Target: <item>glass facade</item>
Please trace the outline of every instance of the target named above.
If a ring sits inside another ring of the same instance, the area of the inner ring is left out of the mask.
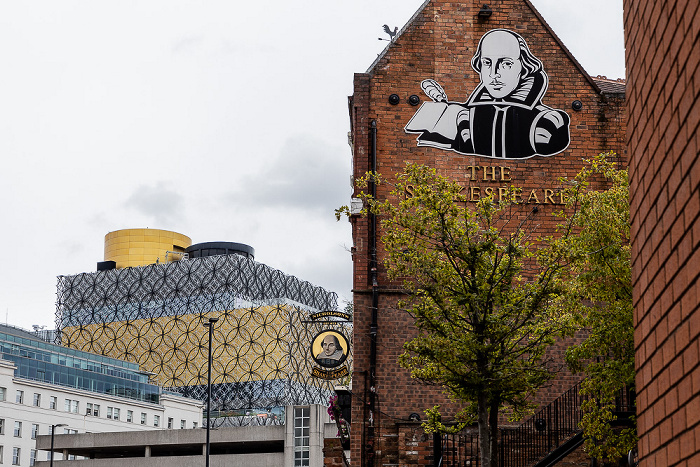
[[[148,382],[148,376],[140,372],[136,364],[72,349],[30,338],[7,333],[0,327],[0,358],[16,364],[15,377],[27,379],[104,394],[114,395],[147,402],[159,403],[160,388]]]

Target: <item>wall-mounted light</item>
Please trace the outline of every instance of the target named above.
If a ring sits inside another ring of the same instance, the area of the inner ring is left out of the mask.
[[[488,5],[484,4],[479,11],[477,15],[479,19],[487,19],[491,16],[493,12],[491,8],[490,9]]]
[[[581,101],[579,100],[574,100],[571,105],[571,106],[574,111],[578,111],[582,110],[583,105]]]
[[[414,422],[420,422],[421,419],[419,414],[415,412],[414,412],[409,415],[408,420]]]
[[[536,430],[536,431],[540,432],[545,431],[547,425],[546,420],[542,419],[536,419],[534,422],[534,426]]]
[[[363,200],[359,198],[351,198],[350,213],[352,215],[357,215],[361,214],[363,207],[364,207]]]
[[[409,105],[415,106],[419,104],[420,102],[420,98],[419,96],[414,94],[409,97],[408,102],[411,104]]]
[[[388,99],[390,104],[392,105],[396,105],[399,104],[400,100],[400,96],[399,98],[398,94],[391,94]]]

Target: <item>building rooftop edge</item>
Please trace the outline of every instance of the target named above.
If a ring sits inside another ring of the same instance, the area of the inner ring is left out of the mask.
[[[585,69],[559,37],[532,3],[530,0],[523,0],[526,5],[532,10],[534,14],[542,24],[548,33],[550,33],[557,44],[592,87],[599,93],[624,93],[624,83],[621,91],[617,88],[611,88],[605,85],[605,82],[587,73]],[[426,0],[416,11],[391,41],[375,59],[365,72],[365,74],[370,74],[381,60],[386,56],[396,40],[398,40],[402,35],[413,23],[420,14],[432,0]],[[608,78],[601,77],[606,80]]]

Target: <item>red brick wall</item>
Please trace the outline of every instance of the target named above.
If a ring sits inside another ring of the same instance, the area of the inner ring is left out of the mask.
[[[343,458],[343,449],[341,445],[340,439],[325,438],[324,441],[323,453],[324,457],[324,467],[346,467]]]
[[[633,272],[635,314],[635,330],[639,448],[642,466],[700,466],[700,368],[698,364],[700,352],[700,315],[698,285],[700,273],[700,163],[699,159],[700,81],[700,5],[699,1],[670,1],[624,0],[625,40],[627,45],[628,97],[628,145],[630,156]]]
[[[513,183],[527,193],[532,189],[556,188],[558,177],[575,175],[582,165],[582,159],[609,150],[617,151],[621,162],[625,163],[624,140],[625,115],[622,97],[602,96],[595,86],[552,34],[526,0],[504,0],[492,5],[493,14],[488,21],[478,21],[476,15],[484,2],[479,0],[456,2],[436,0],[429,3],[368,73],[355,75],[355,88],[350,103],[354,158],[354,177],[359,177],[369,170],[369,127],[372,120],[377,122],[377,149],[378,171],[389,180],[409,161],[430,165],[465,186],[472,184],[496,189],[507,184],[497,181],[483,181],[483,173],[470,181],[470,165],[511,167]],[[549,76],[549,88],[543,99],[545,105],[566,111],[571,119],[571,144],[565,152],[551,157],[503,161],[417,146],[416,135],[406,134],[403,128],[418,108],[407,103],[409,96],[415,94],[427,100],[420,87],[422,79],[434,78],[442,85],[451,100],[463,102],[479,83],[479,77],[471,68],[470,61],[483,33],[496,28],[510,29],[522,35],[535,55],[542,61]],[[378,409],[373,416],[377,434],[378,465],[398,458],[390,448],[382,449],[379,444],[384,435],[399,435],[396,423],[406,420],[411,412],[422,414],[427,407],[449,403],[440,389],[415,382],[396,362],[404,343],[414,335],[410,316],[394,307],[400,292],[399,284],[389,282],[380,263],[379,272],[380,291],[378,325],[377,383],[376,390]],[[353,463],[361,461],[364,440],[362,421],[367,422],[367,403],[370,391],[366,377],[370,364],[369,360],[372,289],[369,276],[368,220],[353,216],[354,303],[355,307],[354,328],[353,423],[352,452]],[[554,234],[555,219],[551,214],[560,207],[550,204],[539,204],[538,235]],[[542,401],[551,400],[573,385],[576,377],[569,376],[553,383],[551,390],[543,394]],[[575,113],[570,106],[575,99],[583,102],[583,110]],[[399,95],[401,102],[392,106],[387,99],[394,93]],[[380,187],[378,197],[386,197],[388,189]],[[382,257],[381,242],[378,241],[380,261]]]

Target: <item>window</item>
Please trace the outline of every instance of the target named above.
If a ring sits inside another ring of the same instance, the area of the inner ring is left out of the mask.
[[[86,406],[86,415],[91,416],[99,417],[99,412],[100,406],[99,404],[87,403]]]
[[[0,464],[4,463],[3,462],[3,447],[4,446],[0,445]]]
[[[181,420],[180,425],[180,429],[185,429],[186,427],[186,420]]]
[[[158,415],[154,415],[154,419],[153,426],[155,427],[159,427],[160,423],[160,416]]]
[[[133,422],[133,411],[131,410],[127,410],[126,421],[130,423]]]
[[[4,387],[0,387],[0,401],[5,401],[6,399],[6,395],[7,389]]]
[[[25,403],[24,402],[24,391],[18,390],[16,392],[16,403],[21,404]]]
[[[55,396],[50,396],[50,400],[49,407],[50,409],[55,410],[57,409],[57,397]]]
[[[173,419],[174,418],[170,417],[168,419],[168,429],[172,429],[173,427]]]
[[[33,450],[30,450],[30,464],[29,462],[30,467],[32,467],[35,465],[36,459],[36,455],[37,451],[35,449],[31,449]]]
[[[38,393],[34,393],[33,398],[33,406],[38,407],[40,407],[41,395]]]
[[[0,435],[4,435],[4,433],[5,419],[0,418]]]
[[[120,409],[107,406],[107,418],[110,419],[119,420],[120,416]]]
[[[147,424],[147,414],[145,413],[141,413],[141,424],[143,425]]]
[[[20,421],[15,421],[14,428],[14,437],[21,437],[22,429],[22,422]]]
[[[64,407],[66,412],[78,413],[79,404],[77,400],[75,400],[65,399],[65,402]]]
[[[294,467],[300,467],[309,466],[310,464],[309,456],[310,426],[310,407],[294,407]]]
[[[193,428],[196,428],[194,429],[198,428],[198,424],[195,420],[195,422],[193,422]]]
[[[39,425],[37,424],[32,424],[31,439],[36,439],[39,429]]]
[[[20,465],[20,448],[18,447],[13,447],[13,452],[12,465]]]

